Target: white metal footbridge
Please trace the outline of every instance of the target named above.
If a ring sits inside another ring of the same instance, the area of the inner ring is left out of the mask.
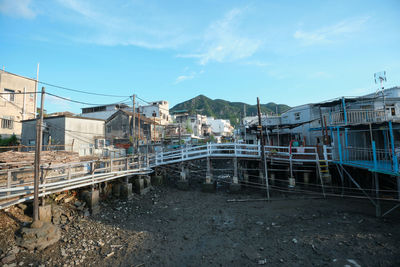
[[[143,175],[151,173],[155,167],[171,164],[175,164],[187,161],[209,158],[238,158],[258,160],[261,158],[261,146],[235,143],[213,144],[210,143],[205,145],[186,147],[169,151],[163,151],[147,155],[136,155],[119,158],[104,159],[56,165],[48,164],[41,165],[41,173],[39,189],[39,196],[42,197],[51,194],[73,189],[82,188],[128,176]],[[2,209],[25,201],[33,199],[33,168],[32,163],[22,167],[7,169],[8,166],[0,164],[0,209]],[[324,146],[322,150],[315,147],[299,147],[265,146],[265,155],[267,160],[270,160],[291,163],[303,163],[318,164],[322,160],[327,162],[332,161],[332,151],[331,147]]]

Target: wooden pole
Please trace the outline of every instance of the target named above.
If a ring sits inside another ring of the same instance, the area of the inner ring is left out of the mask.
[[[42,145],[42,133],[43,117],[44,103],[45,87],[42,87],[41,96],[41,104],[39,118],[37,119],[36,128],[36,147],[35,151],[34,172],[34,201],[33,218],[33,222],[35,222],[39,220],[39,194],[40,164],[40,160]]]
[[[132,102],[133,108],[132,106],[133,111],[132,122],[132,130],[131,128],[132,132],[132,153],[134,153],[135,149],[135,141],[136,137],[135,130],[136,125],[135,125],[136,120],[136,116],[135,112],[136,114],[135,103],[135,94],[133,94],[132,98],[133,104]]]
[[[263,169],[265,177],[266,183],[267,193],[267,197],[268,201],[270,199],[269,188],[268,176],[267,171],[267,167],[265,155],[264,140],[263,133],[261,116],[260,103],[259,99],[257,96],[257,101],[258,119],[259,123],[258,127],[260,132],[260,136],[261,154],[261,158],[263,166]]]

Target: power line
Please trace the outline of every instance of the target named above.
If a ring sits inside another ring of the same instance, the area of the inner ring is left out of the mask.
[[[63,100],[75,103],[86,105],[97,106],[110,105],[114,104],[118,104],[126,100],[126,98],[122,100],[121,99],[121,102],[114,102],[116,103],[106,104],[91,103],[75,100],[71,99],[54,94],[46,92],[46,94],[50,95]]]
[[[70,88],[63,86],[61,86],[46,82],[42,81],[37,81],[36,79],[25,77],[24,76],[13,73],[6,71],[2,71],[5,73],[22,78],[27,79],[32,81],[37,82],[41,84],[60,89],[80,93],[92,95],[102,96],[109,97],[129,97],[125,95],[117,95],[107,94],[95,93],[87,91]]]
[[[95,93],[81,90],[69,88],[62,86],[60,86],[52,84],[46,82],[38,81],[38,83],[52,87],[64,90],[80,93],[84,94],[100,96],[111,97],[128,97],[130,96],[122,95],[115,95],[107,94]]]

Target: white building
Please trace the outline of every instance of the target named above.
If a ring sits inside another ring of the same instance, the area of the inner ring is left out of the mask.
[[[159,101],[152,102],[148,105],[139,107],[139,112],[141,113],[148,118],[152,118],[151,119],[155,118],[156,122],[162,125],[166,125],[172,122],[171,119],[169,112],[169,105],[168,101],[163,100]]]
[[[111,104],[107,105],[90,107],[82,108],[82,113],[80,116],[82,117],[98,119],[106,120],[119,110],[121,109],[127,111],[132,111],[132,107],[130,107],[127,105],[120,103],[122,104]]]
[[[234,128],[231,125],[229,120],[219,119],[215,119],[212,117],[208,118],[207,119],[207,124],[210,125],[212,134],[216,136],[231,136]]]

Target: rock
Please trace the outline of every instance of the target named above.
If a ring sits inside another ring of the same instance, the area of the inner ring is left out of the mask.
[[[39,220],[35,221],[31,224],[31,226],[29,227],[34,228],[41,228],[43,226],[43,222]]]
[[[108,258],[114,255],[114,252],[112,252],[108,254],[107,253],[106,258]]]
[[[20,252],[20,248],[16,246],[15,245],[11,251],[13,254],[18,254]]]
[[[41,222],[42,226],[33,228],[22,228],[21,233],[21,238],[17,239],[17,244],[20,246],[32,251],[36,249],[38,250],[42,250],[47,247],[55,243],[59,240],[61,236],[61,232],[59,228],[54,225],[50,223],[45,222],[45,223]]]
[[[261,226],[261,225],[265,224],[261,221],[257,221],[256,224]]]
[[[82,202],[78,201],[75,201],[74,203],[75,207],[79,207],[82,206]]]
[[[25,211],[26,210],[28,206],[26,204],[20,203],[16,205],[18,206],[17,207],[23,211]]]
[[[259,260],[258,263],[259,265],[263,265],[267,263],[267,260],[265,259],[261,260]]]
[[[292,241],[293,243],[297,244],[298,242],[296,238],[293,238]]]
[[[65,249],[61,248],[61,255],[64,257],[68,256],[67,255],[65,251]]]
[[[1,263],[3,264],[7,264],[15,260],[16,258],[15,254],[12,254],[8,255],[6,257],[2,258]]]

